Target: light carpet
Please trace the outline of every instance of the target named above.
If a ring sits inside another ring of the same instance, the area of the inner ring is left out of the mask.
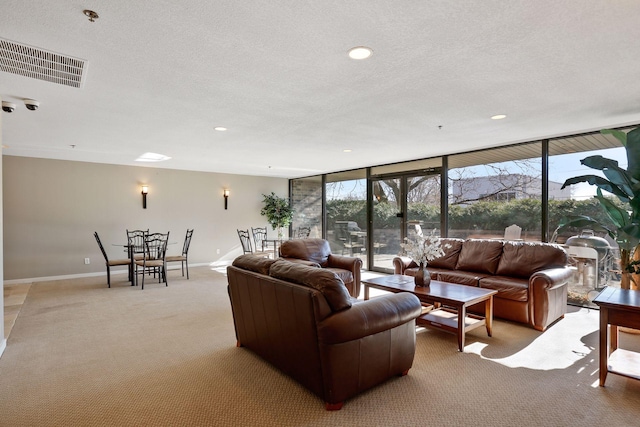
[[[117,274],[110,290],[102,277],[33,283],[12,331],[4,354],[0,359],[0,426],[260,426],[419,426],[436,425],[459,426],[582,426],[589,425],[638,426],[640,418],[640,382],[609,374],[606,388],[598,387],[598,311],[571,308],[566,317],[543,334],[523,325],[496,320],[491,339],[482,328],[468,333],[465,353],[458,353],[455,335],[429,330],[418,330],[416,358],[408,376],[393,379],[346,402],[341,411],[326,412],[321,400],[249,351],[235,346],[235,336],[224,274],[204,267],[190,269],[191,281],[181,277],[177,271],[169,271],[169,286],[149,284],[144,291],[130,286]],[[639,337],[621,333],[621,346],[640,349]]]

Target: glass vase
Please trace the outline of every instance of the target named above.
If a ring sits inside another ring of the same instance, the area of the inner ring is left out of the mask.
[[[418,270],[414,278],[415,285],[421,287],[425,287],[430,285],[431,280],[430,276],[429,271],[425,268],[424,263],[421,262],[419,266]]]

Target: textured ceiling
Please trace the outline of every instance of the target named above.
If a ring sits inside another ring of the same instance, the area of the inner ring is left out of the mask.
[[[557,0],[487,1],[270,0],[241,2],[230,0],[176,2],[3,0],[0,6],[0,37],[88,61],[84,86],[78,89],[0,71],[0,97],[19,106],[13,114],[2,113],[4,154],[129,165],[145,151],[172,156],[170,161],[149,165],[166,168],[285,177],[297,177],[440,155],[613,127],[640,123],[640,46],[640,1]],[[369,60],[349,60],[346,51],[357,44],[371,47],[375,53]],[[42,104],[37,112],[24,109],[23,98],[34,98]],[[83,8],[95,10],[101,17],[92,24],[83,14]],[[489,120],[494,114],[507,114],[505,120]],[[229,128],[227,132],[214,132],[215,125]]]

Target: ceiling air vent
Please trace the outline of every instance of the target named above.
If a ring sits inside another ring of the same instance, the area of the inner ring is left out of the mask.
[[[78,88],[82,87],[84,74],[85,74],[87,65],[85,60],[79,59],[33,47],[10,41],[0,38],[0,70],[6,72],[59,84]]]

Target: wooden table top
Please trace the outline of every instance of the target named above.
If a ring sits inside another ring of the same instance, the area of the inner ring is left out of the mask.
[[[640,291],[634,290],[629,290],[611,287],[607,287],[600,292],[600,294],[592,301],[599,306],[620,308],[623,307],[633,310],[640,310]]]
[[[418,298],[427,300],[436,299],[442,302],[452,302],[468,304],[478,300],[483,300],[492,295],[497,294],[496,290],[487,289],[464,285],[449,283],[435,280],[431,280],[429,287],[420,287],[415,285],[414,281],[414,277],[403,275],[388,275],[360,281],[365,285],[370,286],[375,288],[392,292],[410,292],[416,295]]]

